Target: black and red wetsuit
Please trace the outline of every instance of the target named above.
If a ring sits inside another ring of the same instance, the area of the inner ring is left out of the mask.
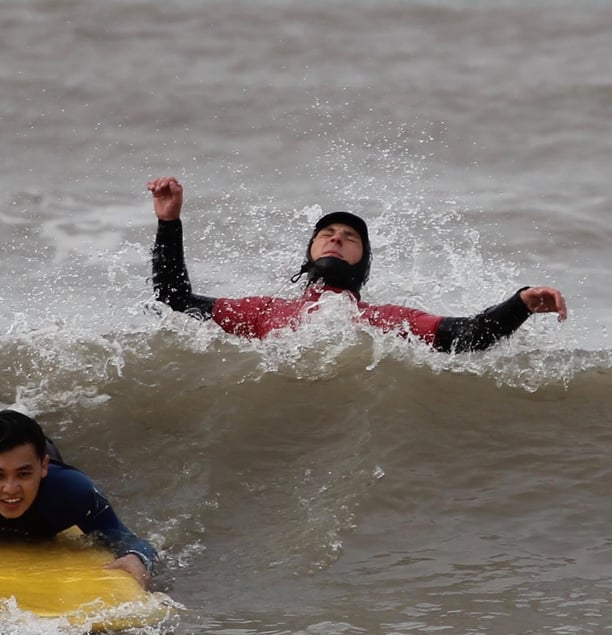
[[[323,292],[349,293],[356,303],[360,319],[387,332],[392,331],[403,337],[414,335],[441,351],[455,351],[482,350],[514,332],[529,316],[530,312],[519,296],[521,289],[507,300],[471,317],[445,317],[398,305],[373,305],[365,303],[357,296],[348,291],[331,287],[312,285],[307,286],[302,296],[292,299],[264,296],[256,296],[237,299],[217,298],[193,294],[184,259],[182,225],[180,220],[158,222],[158,229],[153,250],[153,281],[156,297],[174,310],[186,313],[203,320],[212,319],[227,332],[249,338],[265,338],[272,330],[286,327],[297,328],[306,313],[315,309]]]

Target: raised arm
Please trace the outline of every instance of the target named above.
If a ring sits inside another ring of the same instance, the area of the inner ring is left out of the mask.
[[[211,317],[216,298],[193,294],[184,258],[182,224],[180,218],[183,199],[183,188],[175,177],[161,177],[148,182],[147,187],[152,194],[155,213],[158,219],[158,227],[152,254],[152,275],[154,288],[157,299],[169,306],[174,310],[187,313],[204,320]]]
[[[548,287],[525,287],[518,291],[506,301],[488,308],[475,316],[467,317],[443,317],[438,327],[434,340],[434,347],[445,352],[463,352],[473,350],[483,350],[494,344],[502,338],[507,337],[517,330],[533,312],[557,312],[559,321],[567,319],[567,311],[565,301],[561,293],[556,289]]]

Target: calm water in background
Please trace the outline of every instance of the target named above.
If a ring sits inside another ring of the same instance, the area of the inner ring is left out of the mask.
[[[185,606],[178,623],[154,630],[190,633],[602,633],[612,625],[611,488],[612,421],[609,270],[612,65],[612,7],[603,2],[271,2],[248,2],[5,0],[0,11],[0,110],[3,144],[0,174],[0,402],[38,417],[69,459],[101,483],[127,524],[157,544],[168,562],[171,596]],[[562,326],[551,316],[532,317],[514,338],[483,354],[450,357],[350,324],[350,307],[334,299],[295,334],[280,333],[266,342],[244,342],[153,305],[149,261],[155,223],[145,182],[160,174],[176,174],[185,185],[186,254],[195,290],[217,295],[300,292],[287,279],[299,266],[312,224],[323,211],[346,207],[363,215],[370,225],[375,261],[364,299],[410,305],[443,314],[466,315],[500,300],[524,284],[550,284],[564,290],[571,316]],[[71,632],[65,625],[33,623],[31,633]],[[27,629],[12,612],[1,631],[11,635]]]

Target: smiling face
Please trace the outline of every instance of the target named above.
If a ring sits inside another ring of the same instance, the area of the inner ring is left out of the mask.
[[[19,518],[28,510],[34,501],[38,492],[41,481],[47,474],[49,456],[41,460],[37,453],[33,444],[27,443],[4,452],[0,453],[0,515],[6,518]]]
[[[312,241],[310,252],[311,259],[316,262],[319,258],[330,257],[334,257],[342,260],[351,266],[359,263],[363,255],[363,247],[361,238],[358,232],[348,225],[338,223],[324,226],[316,235]]]

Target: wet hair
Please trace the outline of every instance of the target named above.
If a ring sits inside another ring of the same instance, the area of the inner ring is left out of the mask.
[[[46,454],[46,438],[42,429],[38,423],[33,419],[19,412],[8,409],[0,411],[0,453],[6,452],[23,445],[32,444],[39,459],[42,461]]]
[[[359,293],[362,286],[368,280],[372,256],[367,225],[364,220],[354,214],[344,211],[336,211],[323,216],[317,221],[306,250],[306,256],[299,272],[290,278],[294,283],[306,272],[308,276],[308,283],[316,282],[319,278],[331,286],[347,289],[353,292],[359,297]],[[324,228],[333,224],[343,224],[355,229],[361,238],[363,251],[361,261],[351,266],[340,259],[328,257],[321,258],[314,261],[311,256],[311,249],[313,241],[319,232]]]

